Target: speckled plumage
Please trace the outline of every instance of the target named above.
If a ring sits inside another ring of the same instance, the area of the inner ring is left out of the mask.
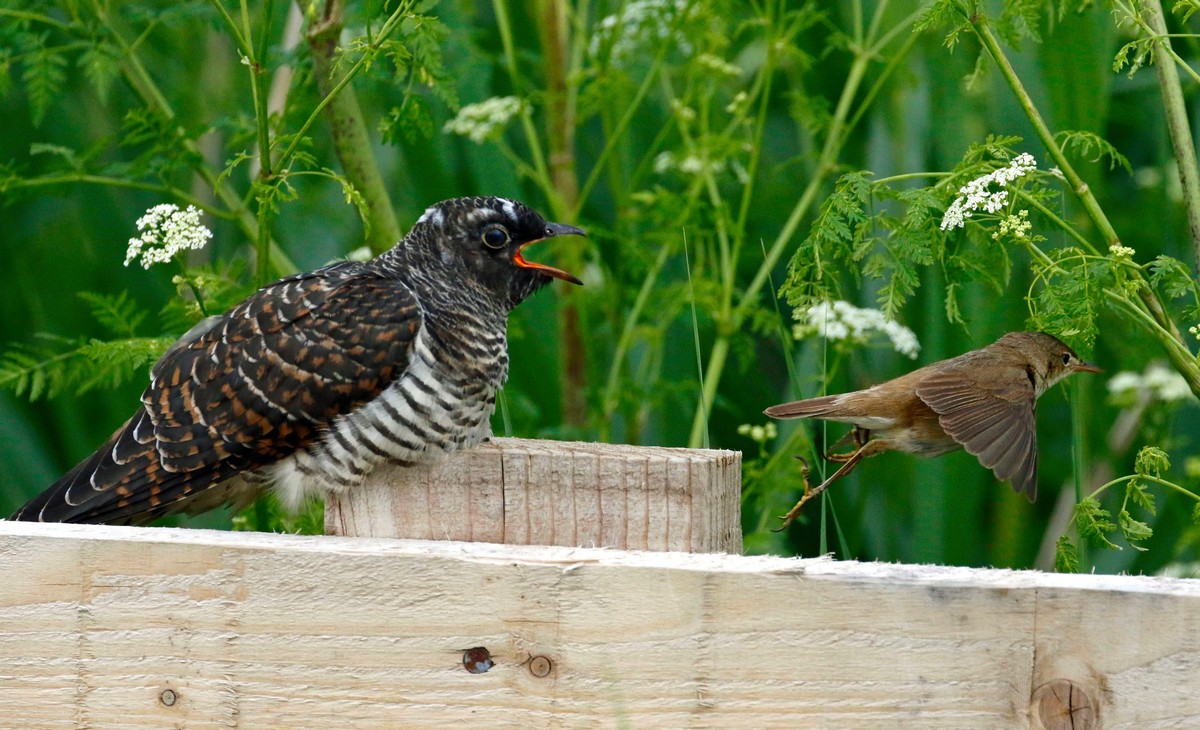
[[[183,337],[155,365],[140,408],[107,443],[12,516],[21,520],[142,524],[176,512],[198,513],[225,503],[244,504],[272,485],[286,505],[294,507],[315,491],[339,491],[354,487],[382,460],[420,463],[487,438],[496,393],[508,375],[506,324],[510,310],[554,277],[579,282],[567,273],[523,260],[522,246],[553,235],[582,234],[577,228],[546,223],[537,213],[519,203],[499,198],[460,198],[431,206],[397,247],[366,263],[342,262],[270,283],[223,316],[211,318]]]

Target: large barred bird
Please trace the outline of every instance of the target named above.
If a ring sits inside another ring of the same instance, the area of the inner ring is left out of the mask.
[[[430,207],[398,245],[367,263],[340,262],[312,272],[286,277],[261,289],[226,314],[211,318],[185,335],[155,364],[139,410],[97,451],[16,512],[14,520],[139,524],[180,512],[195,514],[224,504],[245,505],[271,485],[284,505],[294,509],[313,493],[351,489],[384,460],[405,463],[424,462],[487,439],[497,391],[507,378],[506,317],[515,306],[556,277],[579,285],[574,275],[524,259],[522,249],[531,243],[559,235],[585,235],[579,228],[548,222],[522,203],[495,197],[450,199]]]

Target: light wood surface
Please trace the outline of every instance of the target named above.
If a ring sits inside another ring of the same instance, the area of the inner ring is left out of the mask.
[[[465,725],[495,728],[692,727],[977,728],[1072,727],[1052,712],[1076,709],[1076,727],[1200,727],[1200,583],[1181,580],[1052,574],[706,554],[695,554],[0,522],[0,728],[397,728]],[[486,647],[495,665],[483,674],[463,669],[463,649]]]
[[[740,453],[735,451],[649,447],[538,440],[497,438],[464,452],[454,454],[431,466],[388,466],[377,470],[363,486],[326,500],[326,533],[334,535],[472,541],[517,544],[613,547],[626,549],[740,553],[742,548],[740,518]]]

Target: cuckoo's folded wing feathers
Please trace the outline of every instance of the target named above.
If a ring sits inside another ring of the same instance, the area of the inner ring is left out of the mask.
[[[948,369],[930,374],[917,385],[917,394],[939,417],[939,423],[945,431],[1000,479],[1010,481],[1014,489],[1033,499],[1036,495],[1037,448],[1035,430],[1035,393],[1032,382],[1024,373],[1012,373],[1009,377],[995,378],[993,383],[971,379],[970,373],[955,369]]]
[[[180,512],[199,491],[238,474],[273,462],[310,443],[325,424],[376,396],[404,371],[423,318],[414,296],[402,283],[363,271],[359,265],[344,263],[304,275],[289,277],[259,291],[192,339],[174,347],[154,366],[150,387],[142,394],[143,409],[104,446],[14,516],[18,519],[39,519],[54,521],[147,521],[163,513]]]

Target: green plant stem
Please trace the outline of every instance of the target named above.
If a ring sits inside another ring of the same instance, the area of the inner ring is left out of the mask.
[[[1166,121],[1177,163],[1192,244],[1193,266],[1200,268],[1200,176],[1192,134],[1187,115],[1187,107],[1183,94],[1176,66],[1172,63],[1159,62],[1154,65],[1163,100]],[[1157,36],[1160,49],[1173,53],[1166,32],[1165,18],[1160,0],[1144,0],[1144,17],[1149,27]]]
[[[1105,248],[1120,244],[1120,239],[1089,187],[1078,174],[1057,142],[982,15],[971,17],[971,27],[985,49],[997,65],[1046,149],[1063,174],[1070,188],[1103,238]],[[1138,289],[1138,296],[1157,325],[1151,332],[1160,342],[1173,366],[1187,380],[1192,391],[1200,398],[1200,365],[1188,348],[1173,320],[1168,316],[1154,291],[1146,285]]]
[[[282,170],[286,167],[304,139],[306,133],[342,90],[346,87],[365,65],[374,60],[381,46],[409,12],[412,1],[402,2],[392,13],[371,42],[363,51],[362,55],[319,102],[297,132],[292,135],[292,139],[288,146],[276,161],[277,168]]]
[[[662,270],[671,255],[671,247],[663,246],[646,276],[631,309],[623,316],[624,324],[621,333],[613,350],[610,367],[601,403],[603,416],[600,426],[602,440],[607,440],[612,416],[619,404],[617,394],[620,388],[620,374],[624,360],[636,332],[639,320]]]
[[[985,49],[993,60],[1016,97],[1018,102],[1045,148],[1063,174],[1069,187],[1083,206],[1089,218],[1101,233],[1105,248],[1120,243],[1120,239],[1089,187],[1074,169],[1065,153],[1057,142],[1033,101],[982,15],[976,15],[971,26]]]
[[[541,0],[538,27],[541,37],[545,83],[545,115],[549,160],[550,185],[557,195],[556,221],[571,224],[578,222],[574,217],[580,211],[579,188],[575,152],[575,136],[578,86],[569,83],[571,51],[569,9],[563,0]],[[576,289],[569,287],[559,291],[558,324],[558,352],[561,365],[560,394],[562,406],[562,423],[572,427],[581,427],[587,422],[587,347],[582,335],[581,314]],[[577,270],[582,267],[583,257],[580,246],[566,248],[560,255],[565,270]]]
[[[400,227],[372,148],[366,123],[354,87],[347,82],[360,66],[356,65],[340,79],[335,64],[335,56],[344,23],[344,0],[327,0],[319,17],[313,19],[305,35],[312,53],[315,79],[318,89],[328,103],[324,107],[333,146],[347,180],[362,195],[366,208],[364,219],[364,236],[367,244],[374,253],[385,251],[401,239]],[[395,25],[390,17],[384,29],[389,32]],[[267,123],[264,98],[262,125]],[[378,47],[381,37],[373,45]],[[270,150],[264,150],[268,158]]]
[[[102,185],[110,187],[132,189],[160,193],[174,198],[186,204],[191,205],[216,217],[228,220],[236,220],[237,213],[208,204],[175,187],[106,176],[83,173],[63,173],[30,178],[0,180],[0,192],[17,189],[79,183]]]
[[[1119,484],[1138,479],[1157,484],[1177,492],[1197,502],[1200,502],[1200,496],[1193,492],[1172,482],[1154,476],[1133,474],[1117,478],[1102,485],[1089,494],[1089,498],[1093,498],[1110,488]]]
[[[701,401],[696,408],[688,445],[698,446],[706,429],[707,414],[711,409],[727,358],[733,334],[739,331],[745,319],[755,306],[758,296],[791,239],[833,171],[852,126],[847,122],[862,118],[860,113],[852,113],[854,100],[870,65],[881,53],[883,45],[872,43],[854,56],[819,156],[811,172],[808,184],[766,253],[764,260],[741,295],[740,302],[730,310],[711,347]],[[890,62],[873,88],[878,88],[898,65]],[[913,45],[908,42],[896,55],[906,53]],[[889,33],[886,40],[896,37]]]
[[[104,6],[98,2],[93,2],[93,8],[100,22],[107,26],[115,43],[122,49],[123,59],[121,67],[123,78],[147,106],[169,119],[176,119],[176,114],[131,47],[116,30],[112,22],[108,19]],[[196,160],[192,167],[214,194],[229,210],[245,236],[251,240],[259,241],[260,237],[258,222],[233,191],[223,181],[221,176],[204,162],[205,158],[193,139],[181,137],[181,142],[190,159]],[[290,259],[272,240],[270,246],[270,258],[277,272],[283,274],[294,272],[298,269]]]
[[[552,185],[551,178],[543,153],[539,135],[529,112],[524,110],[520,116],[522,129],[526,139],[535,172],[534,181],[542,190],[555,217],[560,219],[565,212],[562,201]],[[517,64],[511,21],[506,0],[493,0],[493,8],[496,15],[497,29],[501,39],[506,68],[514,87],[521,78]]]
[[[581,189],[577,203],[580,207],[585,204],[608,163],[612,154],[626,141],[625,132],[631,123],[662,68],[666,46],[664,45],[655,56],[648,72],[615,126],[606,136],[605,143]],[[580,214],[578,209],[571,213],[576,217]]]
[[[1183,68],[1196,83],[1200,83],[1200,75],[1180,56],[1173,49],[1166,41],[1171,38],[1194,40],[1195,34],[1170,34],[1166,32],[1165,22],[1160,25],[1156,25],[1151,22],[1149,16],[1138,12],[1139,7],[1149,11],[1151,7],[1151,2],[1139,3],[1129,3],[1118,0],[1113,4],[1124,14],[1125,18],[1131,21],[1136,25],[1150,38],[1163,41],[1155,44],[1169,56],[1178,67]],[[1164,17],[1161,4],[1155,1],[1154,5],[1160,18]]]

